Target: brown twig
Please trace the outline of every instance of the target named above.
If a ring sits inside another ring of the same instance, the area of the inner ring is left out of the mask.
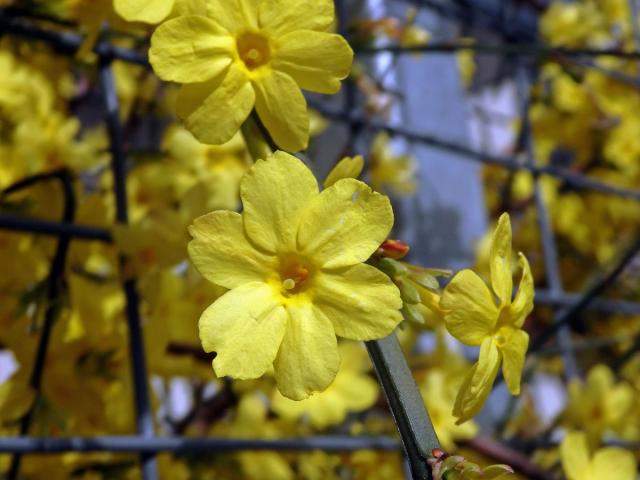
[[[460,447],[467,447],[500,463],[506,464],[512,467],[514,471],[525,476],[528,480],[557,480],[558,477],[551,472],[536,465],[526,456],[506,445],[488,437],[479,436],[472,439],[458,442]]]

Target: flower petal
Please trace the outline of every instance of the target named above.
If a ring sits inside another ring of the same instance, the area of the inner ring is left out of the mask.
[[[483,339],[491,334],[496,324],[498,316],[498,310],[493,300],[492,294],[480,277],[473,271],[466,269],[456,274],[450,283],[446,286],[440,301],[440,306],[445,312],[445,322],[448,332],[462,342],[469,345],[480,345]]]
[[[487,398],[491,392],[493,384],[499,369],[500,363],[500,354],[493,338],[489,337],[482,342],[479,359],[467,376],[460,389],[456,398],[453,413],[458,419],[456,423],[458,425],[474,417],[482,408]]]
[[[509,329],[513,331],[506,339],[505,343],[500,347],[503,357],[503,370],[505,381],[510,392],[514,395],[520,394],[520,384],[522,372],[529,341],[529,335],[521,329]]]
[[[198,140],[203,143],[219,145],[229,141],[237,132],[250,113],[255,103],[255,93],[243,69],[236,64],[232,64],[227,71],[211,80],[203,83],[184,85],[179,93],[177,103],[177,114],[185,120],[185,125]]]
[[[398,289],[387,276],[372,266],[364,264],[359,264],[347,269],[333,272],[318,272],[314,281],[314,294],[313,303],[331,320],[337,336],[361,341],[382,338],[390,334],[403,318],[399,310],[403,306]]]
[[[264,30],[272,35],[283,35],[291,31],[304,30],[327,31],[333,24],[335,19],[334,4],[333,0],[315,0],[311,2],[304,0],[261,0],[259,7],[259,19],[260,25]]]
[[[275,375],[278,389],[284,396],[294,400],[302,400],[314,392],[326,389],[335,377],[339,367],[340,361],[335,333],[332,324],[323,313],[314,308],[311,303],[294,303],[287,306],[289,317],[284,338],[274,364]]]
[[[275,143],[281,148],[290,152],[296,152],[307,148],[309,133],[309,119],[306,101],[295,81],[288,74],[275,70],[269,70],[268,72],[252,80],[256,95],[255,106],[259,117]]]
[[[252,168],[242,178],[240,187],[243,209],[244,228],[249,238],[259,246],[270,252],[274,252],[284,249],[290,251],[295,251],[295,237],[298,229],[299,219],[303,210],[318,193],[317,182],[310,170],[297,158],[284,152],[276,152],[266,160],[258,160]]]
[[[569,432],[563,440],[560,446],[560,453],[564,472],[569,480],[585,480],[588,476],[590,465],[589,454],[586,435],[582,432]]]
[[[232,34],[248,30],[255,31],[259,30],[258,23],[258,8],[259,0],[207,0],[207,16],[218,23]]]
[[[114,9],[121,17],[128,21],[139,21],[153,24],[157,24],[168,16],[171,12],[174,5],[174,1],[162,0],[114,0]]]
[[[325,189],[333,185],[339,180],[347,178],[356,178],[360,176],[364,167],[364,159],[360,154],[353,157],[345,157],[338,162],[328,174],[323,183]]]
[[[533,308],[534,294],[534,287],[533,280],[528,261],[524,254],[519,253],[519,263],[522,270],[522,275],[516,296],[513,302],[510,306],[510,313],[512,320],[514,326],[520,328]]]
[[[344,79],[349,74],[353,59],[353,52],[347,41],[340,35],[308,30],[298,30],[278,38],[274,46],[274,53],[272,61],[272,67],[283,71],[292,77],[301,88],[314,92],[330,94],[335,93],[340,89],[340,80]]]
[[[509,215],[507,213],[503,213],[498,220],[498,224],[493,234],[490,252],[490,261],[491,281],[493,290],[500,300],[502,305],[507,305],[511,302],[513,283],[511,265],[511,227]]]
[[[227,292],[206,309],[200,318],[199,329],[203,348],[208,352],[216,351],[217,355],[213,362],[213,368],[219,377],[228,375],[237,379],[257,378],[264,374],[273,363],[283,338],[287,321],[286,311],[278,301],[271,287],[266,284],[257,282],[243,285]]]
[[[636,480],[637,463],[632,452],[618,447],[608,447],[600,449],[596,452],[593,458],[591,468],[591,478],[598,479]]]
[[[354,179],[343,179],[323,191],[309,206],[303,213],[298,234],[298,245],[300,250],[320,262],[323,268],[336,268],[349,266],[366,261],[387,237],[393,225],[393,212],[389,198],[374,191],[364,183]]]
[[[208,280],[215,284],[231,289],[235,288],[247,283],[266,281],[270,271],[276,269],[276,258],[264,254],[251,245],[244,232],[242,218],[240,214],[228,211],[215,211],[197,218],[189,228],[189,232],[193,238],[188,247],[189,256],[199,272]]]
[[[149,51],[149,59],[157,75],[164,80],[182,83],[194,83],[207,81],[218,75],[231,64],[234,45],[234,40],[214,22],[204,16],[188,15],[169,20],[158,27],[151,39],[151,47]]]

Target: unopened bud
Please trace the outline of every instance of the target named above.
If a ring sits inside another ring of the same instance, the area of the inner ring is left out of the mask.
[[[403,281],[397,281],[396,284],[400,291],[402,299],[407,303],[412,304],[418,304],[422,301],[420,295],[414,285],[405,280]]]
[[[412,305],[410,304],[404,303],[401,312],[405,320],[418,324],[424,324],[425,322],[424,317],[416,305]]]
[[[402,263],[395,260],[391,258],[382,258],[377,264],[378,268],[388,275],[392,278],[406,276],[409,272],[407,268]]]
[[[410,249],[409,245],[404,242],[399,240],[387,239],[381,245],[378,249],[377,254],[381,257],[396,259],[400,259],[407,255]]]

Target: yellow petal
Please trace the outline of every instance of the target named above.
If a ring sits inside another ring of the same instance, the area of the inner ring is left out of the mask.
[[[569,480],[584,480],[588,478],[588,474],[590,467],[589,454],[586,435],[582,432],[569,432],[563,440],[560,446],[560,452],[563,469]]]
[[[177,114],[185,120],[185,125],[198,140],[203,143],[219,145],[227,142],[235,135],[252,110],[255,102],[255,93],[243,69],[236,64],[232,64],[227,71],[207,82],[195,84],[184,85],[179,93],[177,103]]]
[[[534,285],[528,261],[523,253],[519,253],[519,263],[522,270],[522,275],[516,296],[513,302],[510,306],[510,313],[512,320],[514,326],[520,328],[533,308],[534,292]]]
[[[301,88],[314,92],[330,94],[335,93],[340,89],[340,80],[344,79],[350,72],[353,59],[353,52],[345,39],[340,35],[308,30],[298,30],[278,38],[274,46],[274,53],[272,61],[272,67],[283,71],[292,77]]]
[[[289,463],[285,457],[280,452],[258,451],[242,451],[237,454],[242,468],[243,476],[240,478],[255,479],[284,480],[293,480],[296,478]]]
[[[287,321],[286,310],[279,303],[271,287],[266,284],[257,282],[243,285],[227,292],[206,309],[200,319],[199,325],[200,337],[205,351],[209,352],[216,351],[217,355],[213,362],[213,368],[218,376],[230,376],[237,379],[257,378],[264,374],[273,363],[283,338]]]
[[[174,4],[174,0],[114,0],[114,9],[121,17],[128,21],[139,21],[151,24],[157,24],[167,17],[172,11]]]
[[[316,197],[302,215],[298,235],[298,244],[301,251],[307,254],[325,268],[335,268],[349,266],[366,261],[387,237],[393,225],[393,213],[389,198],[374,191],[364,183],[354,179],[342,179]]]
[[[261,0],[259,8],[259,19],[261,27],[266,31],[272,35],[282,35],[289,32],[297,30],[307,30],[324,31],[329,30],[335,20],[334,5],[333,0],[315,0],[312,2],[305,0]]]
[[[233,34],[244,31],[255,31],[259,30],[258,21],[258,8],[259,0],[207,0],[207,16],[215,21],[231,33]]]
[[[608,447],[598,450],[594,455],[591,466],[590,478],[597,479],[635,480],[637,471],[637,462],[632,452],[621,448],[613,447]]]
[[[448,331],[455,337],[462,342],[469,345],[480,345],[483,339],[492,333],[498,317],[498,310],[493,300],[492,294],[480,277],[473,271],[466,269],[457,273],[445,289],[440,300],[440,306],[445,312],[445,323]]]
[[[151,47],[149,51],[149,59],[157,75],[164,80],[182,83],[192,83],[203,82],[211,79],[219,74],[231,64],[234,45],[234,40],[212,21],[204,16],[189,15],[172,19],[164,23],[157,28],[151,39]]]
[[[307,111],[306,101],[295,81],[287,74],[275,70],[271,70],[266,73],[254,79],[253,84],[256,96],[255,103],[256,110],[262,122],[275,143],[284,150],[291,152],[296,152],[307,148],[309,133],[309,117]]]
[[[310,303],[294,303],[287,306],[289,317],[284,338],[274,364],[275,375],[278,389],[284,396],[294,400],[301,400],[308,397],[311,393],[325,390],[336,376],[340,362],[335,334],[331,323],[322,312],[317,311]]]
[[[207,4],[208,0],[174,0],[175,3],[173,12],[171,13],[175,16],[190,15],[199,15],[206,16],[207,12]]]
[[[295,251],[295,241],[299,220],[303,210],[318,193],[317,182],[310,170],[297,158],[284,152],[277,152],[265,160],[259,160],[242,178],[240,189],[243,207],[244,228],[251,240],[269,252],[285,249]]]
[[[506,465],[499,464],[489,466],[483,469],[482,478],[484,480],[490,480],[509,479],[513,479],[513,475],[514,471],[510,466]]]
[[[318,272],[317,277],[314,281],[314,294],[313,303],[331,320],[337,336],[361,341],[381,338],[389,335],[402,319],[399,309],[403,306],[398,289],[388,277],[374,267],[364,264],[359,264],[344,270],[338,270],[334,272]]]
[[[587,376],[587,390],[592,393],[593,396],[597,398],[605,398],[609,393],[614,385],[615,381],[614,374],[608,366],[603,364],[596,364],[589,372]]]
[[[337,163],[327,176],[323,184],[325,189],[331,186],[339,180],[346,178],[357,178],[362,172],[364,165],[364,159],[360,154],[353,157],[345,157]]]
[[[521,329],[508,329],[513,331],[505,339],[505,343],[500,346],[503,358],[503,371],[506,384],[512,394],[517,396],[520,392],[520,382],[526,353],[529,341],[529,335]],[[502,331],[507,329],[501,329],[498,333],[499,336]]]
[[[493,384],[500,366],[500,354],[493,338],[487,337],[482,343],[478,361],[467,376],[456,397],[453,413],[458,419],[456,424],[460,424],[474,417],[482,408],[487,398],[491,392]]]
[[[500,217],[492,238],[490,253],[490,266],[492,287],[495,293],[504,305],[509,304],[511,300],[513,287],[511,265],[511,227],[509,215],[504,212]]]
[[[276,268],[276,259],[260,252],[248,241],[244,231],[241,215],[235,212],[223,211],[215,211],[197,218],[189,228],[189,232],[193,238],[188,247],[189,256],[199,272],[208,280],[218,285],[231,289],[235,288],[247,283],[266,281],[270,271]]]

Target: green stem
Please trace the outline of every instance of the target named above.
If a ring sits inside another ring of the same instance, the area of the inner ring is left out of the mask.
[[[265,128],[262,124],[258,116],[254,110],[247,118],[240,128],[248,150],[254,162],[260,159],[265,159],[275,151],[276,147]]]

